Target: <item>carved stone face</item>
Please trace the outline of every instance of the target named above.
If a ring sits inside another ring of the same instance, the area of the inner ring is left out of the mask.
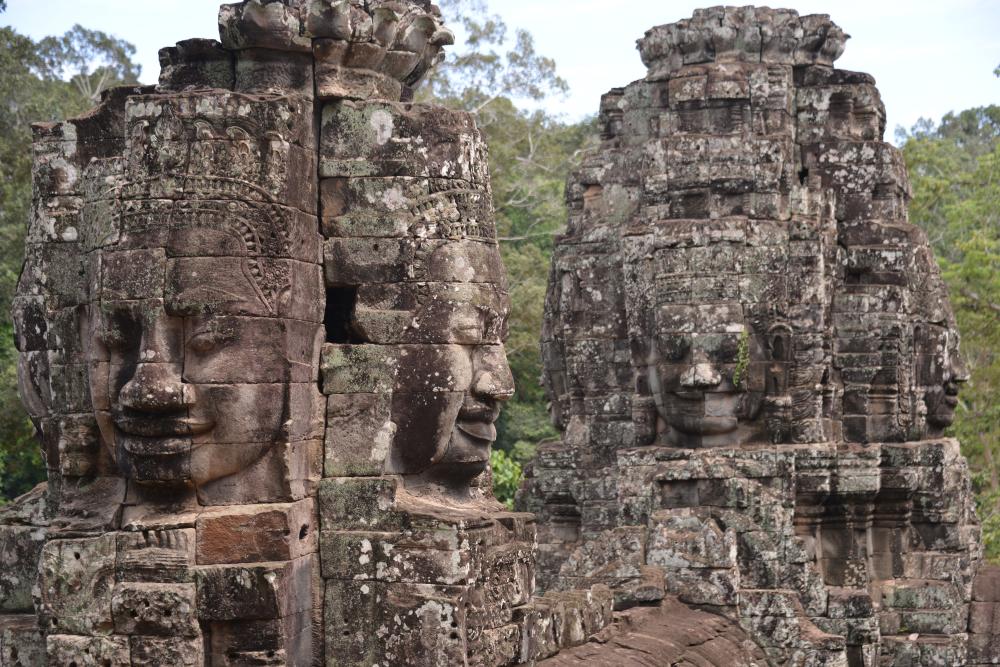
[[[485,471],[489,461],[490,447],[496,438],[495,422],[499,414],[500,404],[513,395],[513,382],[503,346],[479,345],[475,346],[408,346],[401,357],[399,370],[401,378],[411,377],[417,386],[422,382],[434,382],[439,378],[450,378],[448,391],[394,392],[392,412],[397,428],[394,445],[395,467],[403,474],[420,474],[428,479],[450,485],[465,483]]]
[[[753,424],[758,418],[764,397],[763,368],[766,364],[759,336],[751,332],[743,317],[741,304],[735,303],[718,303],[681,314],[669,308],[661,310],[656,344],[653,348],[654,357],[648,367],[650,385],[659,416],[665,426],[664,436],[668,444],[676,446],[716,446],[736,444],[749,440],[761,429]],[[691,327],[704,332],[695,334],[679,330]],[[685,324],[674,318],[678,315],[682,318],[694,317]]]
[[[258,498],[282,498],[295,473],[297,443],[316,437],[318,365],[323,303],[318,226],[309,209],[313,191],[307,176],[315,167],[314,155],[300,146],[303,117],[295,101],[275,96],[251,97],[204,90],[167,99],[155,96],[129,101],[127,141],[123,158],[94,163],[87,169],[88,197],[82,231],[89,277],[86,359],[90,389],[102,441],[126,477],[139,483],[195,487],[209,505],[237,499],[228,488],[202,489],[205,484],[245,471],[272,454],[258,469],[254,492]]]
[[[790,331],[772,331],[787,309],[787,280],[781,272],[787,255],[774,230],[748,244],[748,234],[757,233],[741,220],[725,221],[676,221],[654,225],[652,231],[628,241],[625,266],[630,334],[641,396],[647,390],[656,405],[659,439],[665,445],[688,448],[728,446],[772,440],[764,408],[772,403],[779,408],[788,393]]]
[[[262,299],[246,258],[215,257],[167,259],[164,249],[102,252],[98,302],[91,304],[91,344],[88,353],[90,385],[102,438],[125,475],[138,482],[203,484],[238,472],[257,462],[276,442],[288,440],[294,383],[311,382],[318,325],[284,317],[247,316],[262,307]],[[137,269],[148,273],[146,298],[129,300],[128,288],[137,284]],[[162,284],[162,298],[152,296]]]
[[[448,242],[431,252],[427,271],[448,281],[406,288],[420,292],[410,326],[410,340],[428,340],[429,344],[399,346],[397,384],[392,401],[392,416],[397,427],[393,455],[395,469],[405,474],[417,474],[446,486],[463,486],[487,469],[501,403],[513,396],[514,386],[503,343],[507,330],[508,307],[498,248],[492,243],[462,241]],[[475,283],[457,281],[472,279],[484,281]]]
[[[953,424],[961,385],[968,380],[968,374],[958,349],[957,334],[951,329],[934,326],[925,326],[918,331],[915,342],[917,347],[917,385],[924,387],[924,401],[926,409],[926,420],[930,430],[936,434]]]

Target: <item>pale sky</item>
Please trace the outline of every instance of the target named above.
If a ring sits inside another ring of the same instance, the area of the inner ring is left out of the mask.
[[[802,13],[828,13],[852,37],[837,67],[865,71],[876,77],[888,111],[888,139],[897,125],[910,126],[920,117],[940,118],[945,112],[1000,102],[1000,80],[991,74],[1000,62],[1000,0],[789,0],[771,5],[791,7]],[[501,15],[511,28],[524,27],[534,34],[538,51],[555,59],[572,92],[564,99],[549,100],[548,108],[573,120],[595,112],[602,92],[642,77],[644,73],[634,42],[650,27],[690,16],[695,7],[713,5],[713,1],[693,2],[689,0],[559,0],[491,0],[491,10]],[[0,14],[0,22],[36,38],[64,32],[75,23],[114,34],[136,44],[145,82],[154,82],[158,73],[157,49],[189,37],[217,37],[216,17],[219,0],[9,0],[7,13]]]

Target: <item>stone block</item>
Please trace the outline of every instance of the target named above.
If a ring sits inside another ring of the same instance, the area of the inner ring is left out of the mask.
[[[137,530],[116,533],[117,552],[116,571],[116,581],[121,582],[152,583],[183,583],[192,581],[190,568],[195,564],[195,541],[196,533],[194,528],[163,528],[147,530]]]
[[[324,263],[326,284],[329,286],[358,285],[366,283],[388,283],[405,281],[407,277],[407,266],[413,264],[415,247],[410,240],[391,238],[331,238],[324,243]]]
[[[109,466],[108,453],[102,446],[94,417],[89,414],[84,415],[72,415],[61,419],[43,422],[40,430],[46,442],[52,436],[58,453],[57,457],[59,473],[68,478],[80,478],[92,476],[100,470],[106,470]],[[47,460],[53,460],[52,455],[47,455]]]
[[[384,394],[389,393],[394,386],[398,363],[393,348],[373,345],[325,345],[322,350],[321,367],[323,392],[328,395],[365,393]]]
[[[464,611],[468,593],[466,587],[457,587],[332,580],[326,582],[325,601],[325,647],[328,665],[367,665],[387,661],[398,661],[402,663],[461,664],[465,659],[467,635]]]
[[[1000,635],[1000,617],[996,613],[996,604],[992,602],[972,602],[970,606],[969,625],[969,632],[976,634],[991,634]]]
[[[320,152],[322,156],[319,175],[326,178],[375,176],[382,177],[416,177],[459,180],[477,184],[486,182],[485,146],[469,115],[437,107],[414,105],[407,107],[386,102],[344,102],[325,105],[322,114]]]
[[[321,556],[324,578],[330,579],[429,584],[460,585],[476,575],[472,554],[461,548],[458,531],[441,531],[440,535],[419,533],[413,535],[372,532],[352,532],[331,530],[321,533]]]
[[[522,627],[515,622],[498,628],[488,628],[477,635],[475,639],[469,642],[469,653],[475,656],[485,664],[518,664],[522,649]]]
[[[212,665],[222,665],[226,667],[236,667],[242,665],[314,665],[315,657],[321,649],[314,644],[321,636],[319,627],[316,623],[318,615],[310,611],[297,613],[280,619],[248,621],[214,622],[209,624],[209,640],[206,650]]]
[[[132,667],[156,667],[167,664],[178,667],[201,667],[205,662],[202,639],[186,639],[182,637],[159,637],[135,636],[130,638],[131,663]]]
[[[311,609],[314,592],[314,586],[318,585],[318,564],[315,556],[309,555],[295,560],[282,563],[198,566],[195,570],[198,618],[203,621],[267,620],[284,618]]]
[[[727,606],[737,605],[738,600],[737,593],[739,589],[739,575],[737,569],[680,569],[671,571],[665,575],[667,592],[675,596],[684,603],[696,605]]]
[[[953,609],[962,602],[962,595],[954,584],[941,581],[897,580],[883,585],[882,592],[882,607],[896,609]]]
[[[116,634],[198,638],[200,631],[195,613],[195,588],[193,584],[123,583],[115,586],[111,602]]]
[[[234,90],[242,93],[292,95],[311,100],[314,94],[314,63],[310,53],[291,53],[265,48],[250,48],[241,50],[236,55]]]
[[[325,479],[319,484],[318,505],[321,526],[335,526],[339,529],[350,531],[390,531],[403,529],[406,519],[394,510],[396,495],[402,482],[397,477],[382,477]]]
[[[97,537],[48,541],[42,549],[39,580],[40,598],[39,615],[44,627],[52,629],[50,631],[83,635],[108,635],[114,630],[111,602],[116,561],[116,540],[113,532]],[[127,641],[124,649],[127,656]]]
[[[46,639],[46,665],[70,667],[75,664],[79,667],[132,667],[129,641],[128,637],[97,637],[51,634]]]
[[[318,39],[313,42],[313,51],[315,62],[316,94],[319,99],[332,101],[341,99],[360,100],[377,100],[398,101],[402,94],[402,85],[398,80],[369,68],[359,68],[345,63],[350,62],[352,50],[358,51],[359,47],[376,46],[371,44],[353,43],[324,39]],[[378,65],[370,62],[369,65]]]
[[[740,616],[745,618],[764,617],[777,617],[794,618],[802,613],[801,605],[798,600],[796,594],[790,591],[770,590],[760,590],[744,589],[739,591],[739,610]]]
[[[12,667],[32,667],[45,664],[46,644],[45,638],[38,626],[37,616],[24,614],[26,615],[0,615],[0,664]]]
[[[102,300],[125,301],[159,298],[163,295],[166,258],[165,250],[161,248],[148,250],[104,251],[101,255],[102,278],[100,295]]]
[[[413,219],[412,209],[430,196],[430,181],[418,178],[358,178],[340,177],[320,180],[320,203],[323,236],[328,237],[355,238],[360,237],[375,237],[386,238],[407,236]]]
[[[321,239],[316,216],[316,179],[311,171],[315,169],[315,153],[295,145],[276,141],[274,146],[263,144],[257,147],[260,155],[241,158],[268,163],[259,166],[251,162],[246,173],[237,174],[230,180],[208,177],[189,185],[199,200],[164,203],[172,223],[153,234],[147,229],[126,230],[128,235],[118,243],[126,247],[150,242],[150,236],[162,238],[168,257],[260,257],[290,259],[311,263],[319,263]],[[142,201],[130,203],[139,210],[132,215],[156,217],[156,202]],[[239,143],[218,141],[217,152],[236,151]],[[266,170],[281,170],[281,175],[270,174]],[[244,201],[231,201],[233,196],[241,197]]]
[[[997,661],[1000,656],[1000,636],[996,635],[989,635],[973,634],[968,636],[967,651],[968,658],[971,665],[984,665],[997,664]]]
[[[158,91],[180,91],[188,89],[204,89],[209,88],[232,89],[234,82],[234,66],[233,55],[214,40],[202,39],[192,39],[179,42],[173,47],[162,48],[159,52],[160,73]]]
[[[328,397],[326,419],[327,426],[324,446],[325,476],[330,477],[363,476],[375,476],[385,471],[392,444],[396,434],[396,424],[391,418],[391,402],[389,394],[367,393],[333,394]]]
[[[78,306],[87,301],[86,289],[87,285],[85,266],[75,243],[46,244],[30,244],[25,247],[25,263],[20,283],[25,286],[18,294],[25,297],[43,297],[49,308],[66,308]]]
[[[649,543],[647,547],[647,563],[668,569],[691,568],[722,568],[735,566],[737,551],[735,534],[731,531],[725,531],[712,520],[704,521],[696,516],[674,514],[667,511],[662,511],[654,514],[655,528],[651,531]]]
[[[266,562],[293,560],[316,551],[318,528],[316,524],[315,503],[311,498],[296,503],[242,506],[212,510],[199,515],[197,522],[196,556],[198,565]]]
[[[26,526],[5,526],[0,526],[0,562],[4,565],[0,573],[0,614],[33,613],[32,589],[36,584],[38,576],[38,565],[45,539],[46,529],[42,527]]]

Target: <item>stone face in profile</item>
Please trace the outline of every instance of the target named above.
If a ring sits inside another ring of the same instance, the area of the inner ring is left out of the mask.
[[[319,168],[327,178],[323,182],[326,276],[329,288],[354,299],[353,312],[337,336],[343,341],[329,345],[324,352],[324,386],[342,402],[352,402],[351,395],[376,394],[379,445],[375,459],[367,453],[368,445],[359,446],[373,468],[448,487],[462,495],[487,468],[500,403],[513,395],[513,383],[503,347],[509,309],[506,280],[497,242],[485,165],[485,145],[466,115],[417,105],[409,108],[387,103],[343,103],[327,110],[322,128],[320,144],[329,147]],[[359,365],[373,369],[358,375]],[[434,139],[412,141],[421,134]],[[349,178],[360,171],[366,178]]]

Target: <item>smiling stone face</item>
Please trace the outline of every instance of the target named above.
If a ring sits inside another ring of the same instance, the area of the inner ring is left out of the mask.
[[[196,303],[204,305],[205,294],[225,292],[231,303],[253,303],[260,300],[244,273],[231,274],[232,267],[222,258],[204,264],[205,275],[189,274],[175,277],[173,287],[180,287],[172,299],[103,300],[91,306],[92,334],[88,355],[91,394],[100,402],[95,406],[102,438],[127,476],[141,482],[190,482],[198,485],[237,473],[259,460],[273,444],[292,436],[285,424],[293,411],[292,401],[306,396],[293,388],[312,382],[319,325],[289,318],[249,317],[235,314],[239,307],[192,315]],[[103,254],[102,282],[119,286],[128,280],[130,271],[110,258],[127,252]],[[194,292],[196,301],[186,301],[184,293]]]
[[[667,221],[645,228],[644,233],[625,238],[625,274],[630,336],[639,392],[651,394],[658,417],[658,442],[674,447],[711,447],[770,441],[764,410],[767,396],[775,400],[787,393],[787,352],[783,350],[779,324],[788,314],[787,249],[779,245],[769,245],[763,228],[742,218],[723,221]]]
[[[129,139],[122,159],[95,163],[88,169],[89,193],[83,216],[90,300],[86,310],[86,358],[90,390],[102,441],[125,476],[141,484],[202,487],[255,467],[271,468],[275,458],[318,435],[319,394],[316,388],[323,299],[314,189],[304,177],[315,163],[304,120],[294,115],[296,102],[280,97],[252,97],[226,93],[193,93],[169,98],[136,98],[127,105]]]
[[[324,352],[324,391],[329,397],[328,418],[339,424],[338,412],[348,409],[355,417],[342,422],[357,435],[328,430],[327,474],[399,474],[411,485],[432,484],[456,496],[468,496],[487,467],[501,403],[514,393],[513,383],[504,348],[510,307],[506,276],[497,240],[482,137],[468,115],[420,105],[344,102],[327,107],[321,124],[321,198],[325,277],[328,290],[328,317],[339,307],[338,326],[328,326],[328,344]]]

